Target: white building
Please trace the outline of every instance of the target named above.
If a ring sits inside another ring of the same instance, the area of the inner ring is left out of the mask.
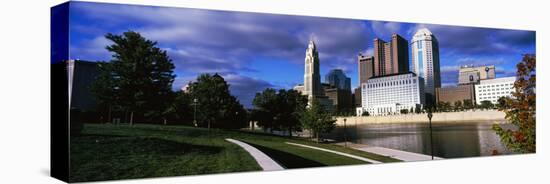
[[[426,28],[423,28],[418,30],[415,34],[412,39],[411,45],[412,53],[412,69],[414,73],[425,79],[425,92],[431,96],[431,98],[435,97],[435,88],[441,87],[440,72],[439,49],[438,42],[435,36]]]
[[[511,93],[515,91],[514,86],[516,79],[515,77],[507,77],[503,78],[499,78],[493,79],[481,80],[479,84],[475,85],[476,104],[480,105],[482,101],[490,101],[494,104],[498,103],[498,99],[502,97],[512,97]]]
[[[325,108],[326,110],[330,111],[334,110],[332,105],[332,101],[324,94],[324,90],[321,84],[320,75],[320,63],[319,54],[316,46],[313,40],[310,39],[308,46],[306,50],[306,55],[304,61],[304,86],[299,85],[294,88],[295,89],[308,97],[308,106],[315,100],[319,102],[319,104]]]
[[[368,79],[366,83],[361,84],[362,107],[357,108],[357,115],[361,115],[365,111],[369,112],[370,115],[381,115],[400,114],[401,109],[413,110],[417,108],[421,108],[425,103],[424,86],[424,79],[411,72],[407,73],[399,74],[394,74],[383,76],[378,76]]]
[[[308,96],[308,103],[317,98],[324,96],[322,86],[321,86],[319,66],[320,64],[318,53],[315,43],[310,39],[306,52],[305,61],[304,79],[304,83],[303,94]]]

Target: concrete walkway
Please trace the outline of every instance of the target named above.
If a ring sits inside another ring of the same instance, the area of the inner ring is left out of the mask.
[[[404,161],[420,161],[431,160],[431,156],[422,154],[404,151],[393,149],[381,147],[364,145],[365,144],[361,144],[349,143],[350,142],[346,143],[352,148],[363,151],[380,155],[386,156]],[[434,160],[439,160],[444,159],[439,157],[434,157]]]
[[[301,144],[294,143],[290,142],[286,142],[286,144],[287,144],[304,147],[318,150],[332,153],[348,157],[363,161],[371,163],[382,163],[382,162],[366,158],[358,156],[345,153],[331,150],[317,147]]]
[[[246,143],[236,140],[228,138],[225,139],[225,140],[238,145],[247,151],[256,161],[264,171],[283,170],[285,169],[268,156],[259,150],[253,147]]]

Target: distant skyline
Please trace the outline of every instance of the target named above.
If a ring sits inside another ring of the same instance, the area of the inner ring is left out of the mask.
[[[439,39],[440,49],[441,79],[443,86],[455,85],[458,81],[458,70],[461,65],[471,64],[480,65],[495,65],[497,77],[514,76],[515,66],[524,53],[535,53],[535,31],[528,31],[437,25],[378,21],[253,13],[147,6],[77,2],[71,2],[70,21],[70,59],[79,59],[93,61],[109,61],[111,54],[104,48],[111,43],[103,36],[108,33],[120,34],[129,30],[140,32],[146,38],[158,42],[158,47],[167,51],[176,66],[175,73],[177,77],[173,89],[179,89],[202,73],[220,73],[231,86],[230,90],[246,107],[250,107],[255,93],[268,87],[291,89],[294,85],[303,83],[305,51],[310,37],[314,38],[319,52],[321,76],[325,75],[332,69],[342,69],[351,80],[352,89],[358,86],[357,65],[357,57],[358,53],[371,54],[373,47],[373,39],[378,37],[386,41],[390,40],[393,33],[399,34],[410,42],[413,34],[420,28],[427,28]]]

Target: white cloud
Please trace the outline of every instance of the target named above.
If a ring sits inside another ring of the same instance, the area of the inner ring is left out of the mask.
[[[390,38],[393,33],[397,33],[401,28],[401,23],[395,22],[374,21],[373,21],[371,23],[371,27],[376,36],[382,39],[386,39]]]

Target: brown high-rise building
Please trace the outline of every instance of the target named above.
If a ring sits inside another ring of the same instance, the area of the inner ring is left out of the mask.
[[[385,42],[384,40],[377,38],[374,39],[374,76],[389,75],[389,74],[404,73],[408,72],[409,69],[408,42],[407,40],[397,34],[393,34],[390,42]]]
[[[388,44],[384,41],[378,38],[375,38],[374,41],[374,76],[380,76],[385,74],[385,55],[386,57],[385,50],[385,45]]]
[[[365,56],[361,54],[359,54],[358,59],[358,64],[359,84],[365,83],[370,77],[374,76],[374,57],[372,56]]]

